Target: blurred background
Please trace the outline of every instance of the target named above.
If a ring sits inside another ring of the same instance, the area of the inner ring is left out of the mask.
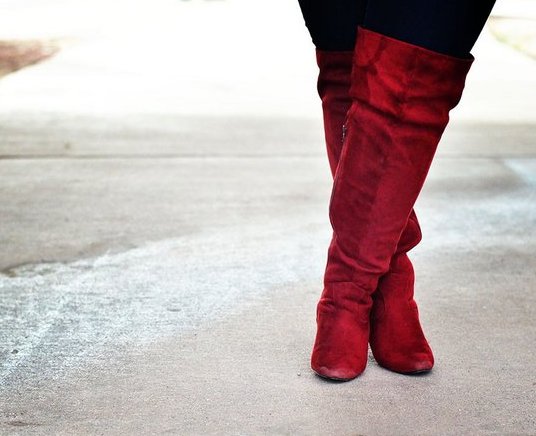
[[[214,0],[188,1],[174,0],[153,2],[136,0],[131,2],[82,1],[2,2],[2,38],[6,40],[38,40],[46,46],[65,47],[55,62],[63,61],[63,75],[62,98],[48,103],[49,111],[72,105],[69,109],[85,113],[124,113],[231,114],[250,113],[253,109],[260,114],[294,114],[307,111],[300,100],[291,105],[287,104],[296,92],[283,102],[258,81],[283,86],[282,91],[289,91],[304,73],[303,62],[312,55],[300,49],[309,40],[305,30],[295,24],[300,10],[294,3],[277,2],[273,5],[258,2]],[[274,68],[274,58],[287,68]],[[74,68],[80,70],[76,76]],[[86,100],[83,107],[81,97]]]
[[[308,360],[315,329],[314,310],[320,291],[330,228],[327,213],[331,181],[324,148],[314,51],[296,1],[212,0],[40,0],[0,0],[0,434],[536,434],[535,394],[536,292],[536,0],[499,0],[474,51],[475,59],[462,102],[455,110],[417,207],[425,240],[413,251],[421,316],[439,365],[426,377],[409,378],[387,373],[371,361],[365,375],[343,386],[321,382],[310,373]]]

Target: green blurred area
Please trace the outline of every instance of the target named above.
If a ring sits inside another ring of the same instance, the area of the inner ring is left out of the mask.
[[[492,33],[498,40],[536,59],[536,18],[499,17],[491,17],[489,21],[489,26]]]

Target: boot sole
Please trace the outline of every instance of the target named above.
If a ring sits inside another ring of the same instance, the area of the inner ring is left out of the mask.
[[[389,371],[404,375],[419,375],[428,373],[432,371],[432,368],[415,370],[413,371],[399,371],[380,365],[378,365],[385,369],[390,370]]]
[[[328,380],[338,382],[345,382],[350,381],[358,377],[360,375],[359,374],[355,376],[351,377],[338,377],[326,375],[319,372],[312,368],[312,371],[319,377],[325,380]]]

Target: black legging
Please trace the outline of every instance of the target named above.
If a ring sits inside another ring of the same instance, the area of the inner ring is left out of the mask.
[[[344,51],[353,49],[358,25],[379,33],[438,52],[458,57],[467,57],[482,30],[496,0],[298,0],[306,23],[315,45],[318,49],[330,51]]]

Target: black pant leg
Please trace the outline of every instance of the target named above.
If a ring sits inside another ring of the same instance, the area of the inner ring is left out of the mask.
[[[363,22],[367,0],[299,0],[299,4],[307,27],[311,35],[314,45],[319,49],[329,51],[342,51],[353,50],[355,43],[357,26]]]
[[[363,23],[364,27],[379,33],[438,52],[458,57],[467,57],[481,32],[496,0],[369,0]]]

